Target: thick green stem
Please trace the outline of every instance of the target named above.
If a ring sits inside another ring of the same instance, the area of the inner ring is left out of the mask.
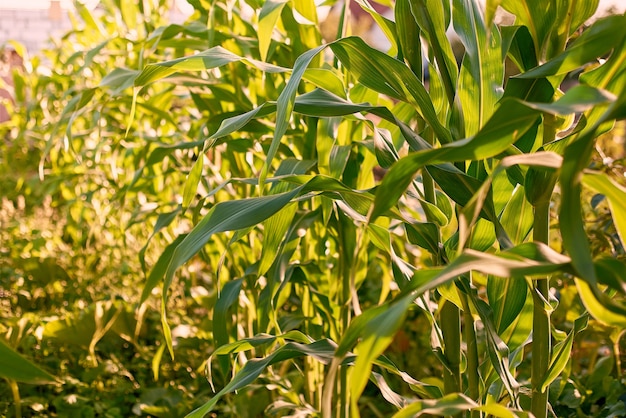
[[[536,280],[534,284],[533,300],[534,304],[533,313],[533,332],[532,357],[532,373],[531,377],[532,393],[531,411],[536,418],[547,418],[548,389],[541,390],[542,383],[548,369],[550,360],[551,346],[550,319],[545,304],[549,299],[549,288],[548,277]],[[540,242],[547,243],[549,239],[549,202],[542,202],[535,207],[534,233],[534,240]]]
[[[542,390],[543,381],[549,367],[551,352],[551,328],[549,312],[545,305],[549,299],[549,277],[539,279],[534,282],[533,297],[533,325],[532,366],[531,380],[532,392],[531,411],[536,418],[546,418],[548,409],[548,388]],[[545,197],[535,204],[533,231],[533,241],[549,244],[550,198],[552,190]],[[544,119],[543,144],[553,141],[556,136],[556,118],[552,115],[545,114]]]
[[[441,326],[444,343],[444,355],[448,364],[444,369],[443,375],[444,385],[444,390],[446,394],[461,392],[460,366],[461,360],[461,342],[460,311],[458,307],[451,302],[445,301],[442,306],[440,314]]]

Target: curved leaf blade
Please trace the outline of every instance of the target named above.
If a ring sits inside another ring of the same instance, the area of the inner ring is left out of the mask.
[[[33,384],[56,384],[60,382],[57,379],[9,347],[4,341],[0,340],[0,377],[13,380],[19,382]]]

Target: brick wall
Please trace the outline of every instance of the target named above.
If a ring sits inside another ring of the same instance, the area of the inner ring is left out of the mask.
[[[35,52],[45,47],[52,36],[57,36],[62,34],[72,27],[68,15],[68,9],[73,7],[71,0],[0,0],[0,47],[8,41],[15,40],[25,45],[28,51]],[[182,0],[173,0],[170,15],[170,21],[179,23],[185,21],[185,15],[179,6]]]
[[[51,36],[60,35],[71,27],[66,8],[60,1],[40,0],[41,1],[20,2],[12,1],[13,6],[0,3],[0,46],[10,40],[15,40],[24,44],[28,51],[35,52],[45,47]]]

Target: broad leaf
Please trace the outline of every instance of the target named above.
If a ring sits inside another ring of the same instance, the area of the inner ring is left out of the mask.
[[[601,57],[612,49],[621,45],[623,39],[626,34],[626,26],[624,23],[624,16],[619,15],[605,18],[596,22],[578,38],[563,52],[544,64],[519,75],[522,78],[537,78],[568,73],[581,67],[585,64],[597,58]],[[542,6],[538,6],[538,11]]]
[[[18,382],[41,385],[42,384],[58,384],[59,382],[56,378],[10,348],[4,341],[0,339],[0,377],[13,380]]]

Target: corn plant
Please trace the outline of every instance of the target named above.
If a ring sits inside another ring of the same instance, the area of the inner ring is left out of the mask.
[[[548,416],[549,399],[567,386],[572,346],[591,318],[619,330],[626,324],[623,253],[593,253],[586,235],[583,201],[590,192],[605,196],[621,247],[626,233],[626,191],[613,176],[589,166],[596,140],[626,115],[625,16],[611,16],[584,27],[599,2],[516,0],[487,1],[485,7],[472,0],[397,0],[393,20],[379,14],[367,0],[355,0],[381,28],[391,47],[383,53],[349,32],[349,1],[345,2],[337,38],[321,44],[317,10],[312,0],[256,2],[243,19],[243,3],[194,2],[196,12],[187,24],[157,28],[150,39],[184,54],[164,61],[147,58],[138,69],[116,69],[102,84],[133,89],[133,102],[124,135],[132,137],[142,123],[133,112],[168,83],[188,94],[194,137],[154,148],[147,161],[153,165],[182,150],[195,149],[179,194],[180,207],[160,214],[153,234],[194,224],[172,241],[149,271],[141,300],[145,302],[161,282],[161,317],[166,345],[172,357],[177,353],[168,318],[169,293],[182,266],[192,261],[192,288],[208,288],[216,296],[207,305],[211,317],[210,338],[216,347],[205,363],[210,385],[223,382],[189,417],[237,410],[230,393],[267,393],[267,413],[330,417],[446,415],[458,416]],[[550,290],[554,282],[572,281],[586,310],[560,330],[550,320],[558,301]],[[427,359],[432,374],[400,366],[419,320],[430,333]],[[514,24],[495,23],[498,7],[511,14]],[[450,27],[463,48],[455,56]],[[565,91],[565,80],[575,79],[577,85]],[[372,401],[383,397],[389,406]]]

